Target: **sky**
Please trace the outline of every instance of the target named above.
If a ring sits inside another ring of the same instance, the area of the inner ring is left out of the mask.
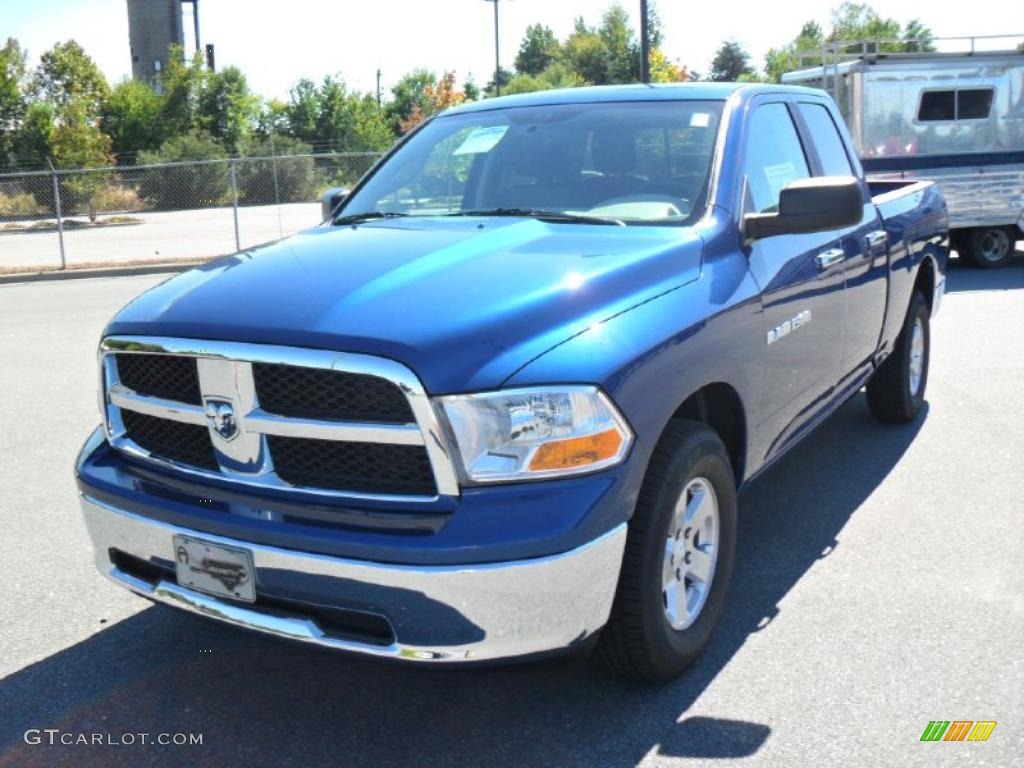
[[[218,68],[236,64],[247,76],[253,90],[267,97],[286,98],[290,87],[302,76],[318,80],[328,74],[340,74],[351,88],[373,91],[378,68],[385,93],[405,73],[421,66],[439,74],[453,69],[460,84],[470,73],[481,86],[489,80],[494,68],[493,4],[483,0],[199,0],[201,43],[215,43]],[[765,2],[761,0],[726,0],[712,1],[654,0],[664,27],[664,49],[669,59],[705,74],[715,50],[724,38],[734,38],[746,47],[759,68],[768,49],[791,41],[805,20],[815,19],[827,30],[833,2]],[[12,35],[28,48],[33,61],[54,43],[71,38],[79,41],[113,83],[130,74],[126,0],[0,0],[0,41]],[[909,0],[876,0],[871,3],[880,14],[904,22],[918,15],[939,36],[999,34],[1009,30],[1024,33],[1024,12],[1015,26],[1007,16],[1016,0],[972,0],[971,4]],[[570,32],[577,15],[596,25],[611,0],[500,0],[501,64],[511,66],[527,25],[538,22],[549,25],[561,39]],[[637,26],[640,0],[622,0]],[[186,40],[191,42],[191,5],[185,5]]]

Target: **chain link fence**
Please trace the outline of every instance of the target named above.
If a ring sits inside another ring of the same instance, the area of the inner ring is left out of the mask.
[[[183,259],[207,259],[284,237],[320,222],[319,198],[329,186],[352,186],[380,158],[380,153],[330,153],[250,157],[80,170],[53,170],[0,174],[0,272],[121,264],[141,264]]]

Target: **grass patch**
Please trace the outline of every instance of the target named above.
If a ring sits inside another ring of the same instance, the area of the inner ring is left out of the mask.
[[[52,272],[90,270],[112,267],[121,267],[128,268],[161,265],[171,265],[192,266],[204,263],[220,256],[212,256],[207,258],[189,259],[176,259],[172,260],[155,258],[133,260],[129,262],[119,261],[108,261],[86,262],[71,264],[67,270],[61,270],[59,265],[8,267],[0,267],[0,275],[52,273]]]

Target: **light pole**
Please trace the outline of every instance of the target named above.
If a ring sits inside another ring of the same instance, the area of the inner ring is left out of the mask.
[[[640,0],[640,15],[641,49],[640,76],[641,82],[646,83],[650,83],[650,49],[648,15],[648,4],[647,0]]]
[[[495,48],[495,69],[494,80],[496,95],[500,96],[500,78],[501,74],[500,63],[499,32],[499,0],[486,0],[484,1],[493,3],[494,9],[494,26]]]

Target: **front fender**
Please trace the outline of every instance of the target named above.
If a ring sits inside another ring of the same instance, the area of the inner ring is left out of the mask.
[[[552,349],[514,374],[503,386],[529,386],[573,382],[598,384],[612,397],[632,427],[647,456],[651,454],[669,420],[688,396],[710,382],[722,382],[734,387],[742,403],[756,402],[761,357],[763,353],[763,322],[758,292],[741,254],[734,252],[707,261],[699,279],[596,325]],[[743,466],[752,467],[748,455]]]

